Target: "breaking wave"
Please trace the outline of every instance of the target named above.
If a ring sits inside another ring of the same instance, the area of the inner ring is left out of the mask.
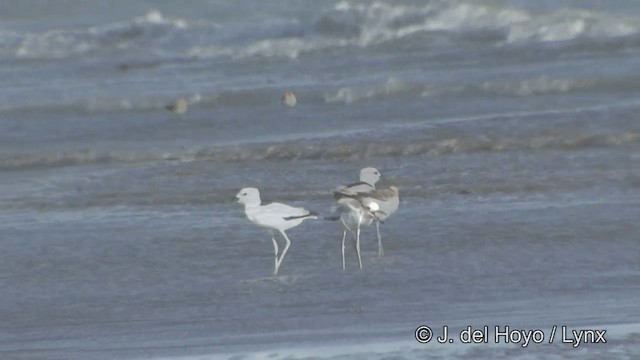
[[[363,86],[355,87],[357,86],[344,87],[337,90],[325,93],[324,98],[327,103],[341,102],[348,104],[361,100],[382,97],[395,96],[399,96],[404,94],[419,93],[424,89],[424,85],[416,83],[410,83],[391,76],[384,84],[380,85]]]
[[[392,76],[381,82],[347,86],[321,91],[303,89],[298,93],[304,95],[307,103],[341,103],[349,105],[360,102],[409,96],[424,97],[451,96],[467,97],[504,96],[525,97],[572,93],[596,93],[603,92],[614,93],[634,90],[640,82],[640,77],[597,77],[565,78],[545,75],[528,78],[500,79],[463,84],[428,84]],[[93,113],[127,111],[162,111],[167,104],[175,100],[165,96],[152,94],[135,98],[117,97],[91,97],[59,101],[55,100],[47,101],[40,99],[32,103],[10,103],[0,104],[0,114],[26,112],[67,113],[71,112],[82,113],[88,112]],[[191,104],[199,103],[203,107],[227,106],[231,107],[263,106],[273,103],[274,89],[268,85],[263,87],[240,89],[223,89],[207,94],[193,93],[184,95]]]
[[[636,88],[640,78],[636,77],[560,78],[546,75],[530,78],[503,80],[494,80],[462,85],[448,84],[438,85],[407,81],[394,77],[390,77],[382,83],[342,87],[334,90],[326,91],[323,98],[326,103],[341,103],[348,104],[375,99],[404,96],[422,96],[427,97],[444,95],[463,96],[507,96],[522,97],[581,92],[607,92],[611,93],[628,91]]]
[[[543,42],[572,40],[583,37],[598,39],[612,37],[620,37],[638,34],[640,27],[640,20],[591,11],[567,9],[551,13],[533,13],[522,9],[484,5],[474,1],[432,1],[420,6],[408,6],[382,2],[376,2],[369,4],[360,4],[356,2],[342,1],[335,5],[333,10],[322,15],[316,23],[316,28],[320,33],[357,38],[356,44],[363,46],[404,37],[417,33],[441,31],[466,34],[477,37],[477,32],[501,33],[502,40],[507,43],[513,43],[526,41]]]
[[[119,151],[98,152],[94,150],[82,150],[73,152],[24,155],[13,156],[7,155],[0,156],[0,170],[17,170],[110,163],[139,163],[161,161],[178,161],[185,162],[197,160],[206,160],[225,163],[264,161],[332,160],[365,159],[383,157],[408,157],[428,154],[434,156],[452,153],[469,153],[489,151],[554,149],[561,150],[576,150],[593,147],[611,147],[624,146],[640,142],[640,132],[624,132],[615,134],[588,134],[582,133],[572,134],[540,135],[529,137],[508,137],[490,138],[486,136],[470,137],[452,137],[444,139],[401,141],[395,138],[383,139],[377,141],[353,139],[347,142],[337,138],[305,140],[294,140],[285,142],[248,144],[216,147],[210,147],[172,152],[155,152],[147,153]]]
[[[578,92],[623,92],[636,87],[639,79],[635,77],[628,77],[620,78],[616,77],[580,78],[557,78],[546,75],[525,79],[518,79],[510,81],[499,80],[497,81],[488,81],[450,89],[444,89],[444,92],[458,93],[462,95],[496,95],[519,96],[530,96],[556,94]],[[423,95],[429,95],[428,89]],[[431,92],[437,92],[432,89]]]
[[[443,36],[454,36],[464,41],[487,41],[494,45],[542,44],[552,42],[592,41],[599,42],[640,35],[640,19],[610,15],[605,13],[570,9],[552,13],[534,13],[521,9],[486,5],[471,1],[431,1],[423,5],[404,5],[388,2],[363,3],[354,1],[340,1],[331,9],[319,15],[311,26],[310,31],[293,36],[262,39],[247,44],[222,46],[194,47],[188,53],[195,57],[209,57],[228,56],[234,58],[267,57],[280,56],[294,59],[303,54],[347,47],[366,47],[412,39],[423,34],[430,37],[411,42],[417,47],[430,47],[438,43],[437,39]]]
[[[116,52],[137,51],[141,48],[147,48],[156,44],[163,39],[170,40],[175,31],[187,29],[189,25],[188,21],[181,19],[173,19],[165,17],[158,10],[150,10],[147,14],[133,18],[132,20],[95,27],[66,29],[58,29],[32,33],[0,32],[0,54],[13,53],[18,59],[59,59],[96,52]],[[216,25],[210,23],[211,28]]]
[[[12,54],[19,59],[57,59],[96,52],[126,53],[149,49],[148,55],[156,57],[201,58],[229,57],[236,59],[259,57],[282,57],[295,59],[304,54],[351,47],[361,48],[408,40],[414,46],[430,48],[442,37],[454,36],[464,41],[471,40],[475,43],[486,41],[493,45],[528,44],[555,42],[593,41],[600,43],[604,41],[640,37],[640,19],[594,11],[567,9],[550,13],[534,13],[521,8],[492,6],[469,0],[450,1],[438,0],[423,3],[403,4],[379,1],[363,3],[358,1],[339,1],[331,8],[310,19],[277,18],[220,24],[165,16],[157,10],[151,10],[145,14],[126,21],[95,27],[47,30],[43,32],[19,33],[12,31],[0,31],[0,55]]]

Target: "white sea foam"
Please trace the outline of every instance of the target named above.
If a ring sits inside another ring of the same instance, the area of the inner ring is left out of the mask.
[[[350,104],[373,99],[407,95],[418,95],[426,97],[431,97],[443,95],[482,96],[493,96],[497,95],[514,96],[534,96],[564,93],[602,91],[607,88],[616,91],[632,88],[639,80],[633,77],[615,78],[599,77],[595,78],[583,77],[577,78],[555,77],[548,75],[541,75],[536,77],[526,78],[502,79],[494,79],[466,85],[448,84],[431,84],[405,81],[396,77],[390,77],[383,83],[353,86],[347,86],[324,92],[324,99],[326,103],[339,103]]]
[[[324,96],[326,102],[329,103],[342,102],[346,104],[350,104],[357,101],[367,99],[411,93],[420,93],[424,87],[424,85],[407,82],[394,77],[389,77],[382,85],[358,86],[350,86],[341,88],[335,91],[326,92]]]
[[[94,26],[83,28],[61,29],[52,29],[41,32],[32,32],[19,34],[11,33],[0,33],[0,44],[7,42],[14,45],[12,48],[16,57],[33,59],[46,58],[64,58],[83,54],[100,49],[125,49],[140,45],[148,45],[151,41],[173,31],[180,31],[188,28],[191,24],[185,19],[165,17],[160,11],[152,9],[144,15],[135,17],[130,20],[108,24],[103,26]],[[206,23],[210,27],[215,27],[215,23]],[[197,24],[202,27],[202,21]]]
[[[570,79],[554,78],[544,75],[539,77],[511,82],[489,81],[482,83],[479,88],[488,93],[495,93],[508,95],[527,96],[541,94],[564,93],[574,90],[586,90],[590,88],[597,88],[598,80],[589,81],[589,79]]]
[[[508,29],[508,35],[506,41],[510,43],[529,42],[544,42],[565,41],[583,38],[600,39],[621,37],[638,34],[640,23],[638,19],[615,16],[591,11],[566,9],[555,13],[535,16],[526,21],[515,23]]]

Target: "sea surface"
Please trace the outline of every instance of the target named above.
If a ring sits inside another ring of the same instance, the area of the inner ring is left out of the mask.
[[[0,359],[206,360],[211,359],[640,359],[640,2],[617,0],[518,0],[344,1],[244,0],[0,1]],[[400,187],[401,206],[381,227],[385,256],[378,259],[375,226],[365,228],[362,235],[363,269],[358,268],[353,242],[348,239],[346,271],[341,269],[341,223],[312,219],[287,232],[293,243],[276,278],[273,274],[273,248],[268,232],[250,223],[234,196],[242,186],[259,187],[264,201],[279,201],[329,215],[335,205],[331,193],[336,186],[357,181],[360,168],[368,166],[379,168],[385,183]],[[495,327],[543,333],[542,343],[495,341]],[[605,331],[603,341],[572,346],[572,330]],[[487,341],[468,345],[460,337],[469,325],[474,330],[488,328]],[[164,108],[182,96],[190,102],[187,113],[175,115]],[[417,327],[431,326],[434,337],[427,345],[414,339]],[[284,108],[280,98],[287,89],[297,94],[297,107]],[[437,343],[445,325],[453,342]]]

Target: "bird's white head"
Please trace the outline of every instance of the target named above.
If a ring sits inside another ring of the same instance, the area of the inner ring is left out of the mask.
[[[236,195],[237,202],[244,204],[249,205],[260,205],[261,201],[259,192],[258,188],[249,187],[241,189]]]
[[[375,185],[376,182],[380,179],[381,175],[379,171],[375,168],[371,167],[367,167],[360,170],[360,181],[365,182],[371,185]]]

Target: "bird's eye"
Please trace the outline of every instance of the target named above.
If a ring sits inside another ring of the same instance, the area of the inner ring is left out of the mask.
[[[246,196],[247,194],[248,193],[243,193],[242,196]]]

